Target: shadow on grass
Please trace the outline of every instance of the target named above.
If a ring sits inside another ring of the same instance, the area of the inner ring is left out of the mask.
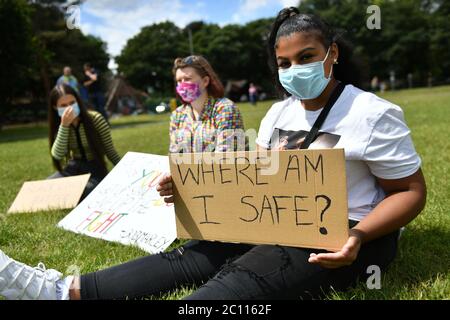
[[[444,282],[448,281],[450,266],[450,252],[448,249],[450,245],[450,232],[434,227],[419,229],[407,227],[407,234],[400,239],[397,255],[394,261],[383,276],[382,285],[381,290],[368,290],[365,282],[361,282],[355,287],[345,292],[337,292],[328,298],[333,299],[337,297],[340,299],[382,299],[386,300],[409,299],[442,299],[444,293],[438,288],[432,286],[438,281],[443,281],[439,285],[445,286]]]
[[[11,128],[3,129],[0,133],[0,143],[14,142],[19,141],[23,141],[40,139],[48,137],[48,128],[43,125],[37,125],[32,127],[23,127]]]
[[[116,124],[112,124],[112,129],[119,129],[136,127],[146,125],[151,125],[163,123],[167,123],[168,125],[168,121],[166,120],[161,120],[156,119],[152,120],[147,120],[128,122]]]
[[[394,265],[391,272],[398,272],[399,274],[394,276],[401,278],[406,281],[418,281],[422,282],[432,279],[438,274],[444,274],[449,273],[450,267],[450,231],[443,229],[446,225],[441,228],[432,228],[416,229],[410,230],[408,235],[400,239],[399,246],[399,250],[397,254],[395,266]]]
[[[25,141],[41,139],[48,137],[48,129],[46,125],[42,124],[38,124],[34,126],[28,126],[11,128],[7,128],[0,131],[0,143],[4,143],[20,141]],[[156,119],[133,121],[130,118],[130,121],[124,121],[117,124],[111,123],[112,130],[129,128],[138,127],[146,125],[151,125],[163,123],[169,124],[167,120]]]

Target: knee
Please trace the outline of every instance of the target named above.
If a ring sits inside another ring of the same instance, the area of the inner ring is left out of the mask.
[[[288,267],[292,262],[288,253],[284,247],[269,245],[258,245],[229,265],[233,266],[236,270],[245,270],[249,272],[254,276],[263,278],[272,274],[280,272]]]

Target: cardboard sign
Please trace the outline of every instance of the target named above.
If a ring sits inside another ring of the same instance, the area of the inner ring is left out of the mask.
[[[175,214],[173,204],[167,205],[156,190],[156,185],[163,174],[169,172],[168,157],[141,153],[128,152],[123,158],[92,192],[68,215],[57,226],[71,231],[97,238],[127,244],[135,245],[148,252],[155,253],[165,250],[176,238]]]
[[[91,174],[89,174],[46,180],[25,182],[19,192],[7,213],[30,212],[45,211],[50,210],[74,208],[78,203]]]
[[[214,153],[170,155],[170,164],[174,187],[177,233],[179,238],[187,238],[259,244],[272,244],[333,250],[340,250],[348,238],[348,216],[346,182],[344,153],[343,149],[324,149],[322,150],[293,150],[285,151]]]

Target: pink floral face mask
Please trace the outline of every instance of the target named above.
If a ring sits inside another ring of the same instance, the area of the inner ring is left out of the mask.
[[[177,92],[183,100],[184,102],[189,103],[190,103],[198,99],[201,95],[201,91],[199,86],[197,83],[187,82],[182,82],[177,85],[176,90]]]

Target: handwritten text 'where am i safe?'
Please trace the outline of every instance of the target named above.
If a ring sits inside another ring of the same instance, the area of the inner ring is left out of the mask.
[[[177,232],[178,238],[186,238],[262,244],[273,244],[334,250],[339,250],[348,238],[348,215],[344,151],[340,149],[325,149],[321,150],[293,150],[277,152],[241,152],[170,155],[170,165],[174,186]]]

